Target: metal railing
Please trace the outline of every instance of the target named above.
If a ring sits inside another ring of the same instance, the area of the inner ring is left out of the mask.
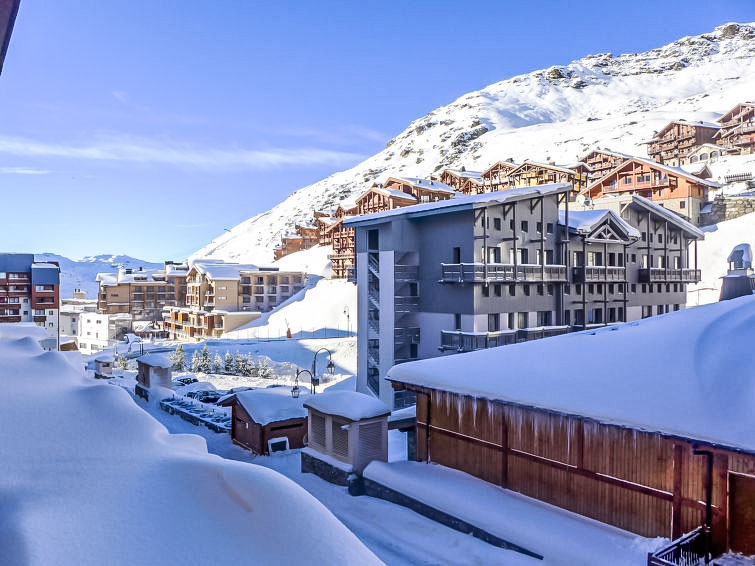
[[[516,330],[506,330],[494,332],[477,332],[449,331],[441,330],[441,350],[449,350],[453,349],[462,352],[484,349],[508,344],[512,344],[516,342]]]
[[[512,264],[490,263],[477,263],[441,264],[441,281],[449,283],[515,282],[521,281],[530,282],[555,282],[566,281],[566,267],[562,265],[550,265],[524,264],[516,265]]]
[[[647,566],[694,566],[700,564],[702,560],[707,564],[705,546],[705,531],[703,527],[698,528],[684,535],[653,553],[648,554]]]
[[[398,281],[414,281],[418,279],[419,273],[419,266],[415,265],[404,265],[396,264],[394,267],[394,279]]]
[[[604,266],[578,266],[572,268],[573,279],[575,283],[588,282],[596,282],[611,281],[622,282],[626,280],[626,271],[625,267]]]
[[[394,341],[396,345],[407,344],[418,344],[420,340],[420,328],[416,327],[409,327],[407,328],[394,328]]]
[[[701,270],[684,268],[683,269],[647,268],[639,269],[639,281],[643,283],[664,282],[671,282],[694,283],[701,281]]]
[[[419,306],[419,296],[396,296],[394,299],[394,312],[414,312],[418,310]]]

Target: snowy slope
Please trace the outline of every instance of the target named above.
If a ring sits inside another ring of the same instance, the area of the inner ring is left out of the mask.
[[[78,288],[84,290],[90,299],[95,299],[98,291],[98,285],[94,278],[98,272],[113,272],[117,270],[117,266],[121,264],[125,267],[152,269],[161,268],[162,264],[148,262],[125,255],[109,255],[105,254],[94,256],[88,256],[78,260],[74,260],[53,253],[34,254],[39,261],[58,261],[61,269],[61,283],[60,296],[64,298],[71,297],[74,289]]]
[[[608,54],[592,55],[565,65],[513,77],[468,94],[412,122],[406,130],[389,142],[384,150],[349,170],[337,173],[319,182],[299,190],[277,206],[242,223],[193,255],[262,263],[271,261],[273,245],[298,221],[310,220],[313,209],[331,207],[342,199],[363,192],[374,180],[395,174],[427,176],[446,166],[480,170],[503,158],[551,160],[567,165],[592,146],[597,145],[632,154],[646,155],[643,142],[668,121],[681,118],[712,121],[738,101],[750,100],[755,87],[755,24],[727,24],[708,34],[686,38],[644,53],[615,56]]]

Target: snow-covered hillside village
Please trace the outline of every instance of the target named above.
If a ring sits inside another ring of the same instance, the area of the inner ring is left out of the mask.
[[[0,248],[0,563],[9,566],[103,564],[221,564],[631,566],[755,565],[755,23],[728,23],[642,53],[601,53],[498,81],[417,118],[370,158],[297,190],[270,209],[228,229],[186,257],[140,260],[126,233],[119,254],[93,254],[74,261],[54,251],[65,229],[51,227],[48,249]],[[0,70],[13,59],[19,0],[0,1]],[[165,209],[165,225],[143,228],[169,241],[177,214]]]

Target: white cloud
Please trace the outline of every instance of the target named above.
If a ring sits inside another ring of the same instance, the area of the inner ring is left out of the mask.
[[[21,167],[0,167],[0,174],[7,174],[30,175],[42,175],[49,174],[51,171],[41,169]]]
[[[228,149],[204,148],[180,144],[169,144],[152,140],[124,137],[99,140],[92,143],[77,145],[39,141],[22,137],[0,136],[0,154],[30,157],[50,157],[85,160],[144,163],[149,164],[165,164],[184,167],[219,170],[242,169],[267,169],[285,166],[308,165],[336,165],[351,164],[364,158],[361,154],[350,152],[308,147],[255,149],[233,148]]]

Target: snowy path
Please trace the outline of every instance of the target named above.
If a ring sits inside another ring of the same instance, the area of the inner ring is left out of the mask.
[[[255,457],[251,453],[232,444],[228,435],[217,434],[203,427],[196,427],[178,417],[167,414],[154,405],[148,405],[139,400],[139,404],[174,434],[198,434],[206,439],[209,452],[230,459],[258,464],[275,470],[295,481],[319,500],[382,560],[390,566],[429,565],[474,565],[535,566],[543,563],[516,553],[496,548],[470,536],[452,530],[402,507],[381,500],[368,497],[352,497],[347,493],[346,488],[330,484],[311,474],[302,474],[299,470],[299,453],[266,457]]]

